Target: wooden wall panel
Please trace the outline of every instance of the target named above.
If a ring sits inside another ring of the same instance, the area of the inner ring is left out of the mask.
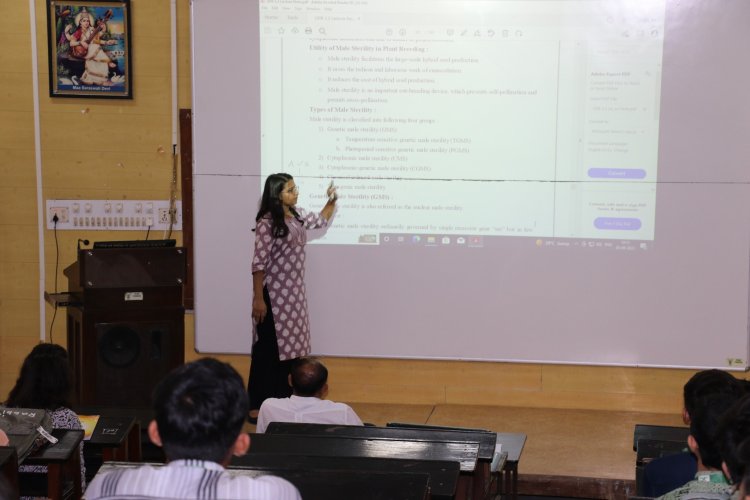
[[[30,112],[20,111],[10,111],[0,110],[0,147],[13,150],[33,148],[33,137],[34,125],[33,116]]]
[[[35,166],[35,158],[32,150],[28,149],[9,149],[0,147],[0,179],[2,179],[2,186],[7,188],[14,187],[19,187],[34,186],[36,177]]]
[[[37,220],[37,209],[35,201],[36,197],[36,188],[32,185],[25,187],[18,186],[12,187],[6,187],[3,185],[0,189],[0,199],[2,199],[2,207],[0,211],[1,220],[5,223],[36,226]],[[28,243],[33,247],[36,247],[36,233],[34,240]]]
[[[38,302],[35,297],[26,299],[0,297],[0,307],[4,313],[0,315],[0,346],[4,345],[3,343],[6,337],[29,337],[38,343]],[[19,354],[7,351],[4,348],[0,348],[0,357],[5,356],[15,356]],[[0,370],[4,365],[0,363]]]
[[[55,160],[45,168],[45,190],[61,199],[66,199],[61,193],[79,192],[107,189],[119,194],[115,198],[122,199],[126,194],[128,198],[136,199],[124,188],[135,179],[144,187],[153,186],[162,190],[167,187],[171,177],[171,156],[166,153],[161,154],[156,149],[151,152],[135,152],[105,151],[82,155],[77,152],[62,152],[55,155]]]
[[[2,283],[0,283],[0,299],[36,299],[38,296],[38,264],[34,262],[0,262],[0,273],[3,277]]]
[[[30,246],[28,242],[36,240],[37,234],[36,225],[0,224],[0,258],[0,262],[13,263],[18,263],[22,262],[31,263],[38,263],[38,246]]]
[[[623,367],[598,367],[594,370],[590,367],[567,365],[563,366],[550,366],[544,370],[544,386],[552,390],[563,392],[598,392],[605,389],[611,392],[627,394],[668,394],[674,391],[680,392],[684,383],[695,371],[685,369],[673,370],[649,368],[634,369]],[[596,376],[591,375],[596,372]]]
[[[97,108],[92,103],[90,113],[57,114],[42,114],[42,142],[44,151],[59,153],[92,154],[100,152],[156,151],[160,145],[168,150],[171,141],[170,120],[169,115],[120,115],[115,119],[105,111]],[[85,141],[85,146],[81,142],[81,136],[75,137],[70,131],[89,134],[90,139]],[[53,161],[55,157],[49,156],[44,162]],[[137,178],[130,182],[137,186]],[[101,184],[105,181],[104,177],[99,177]]]
[[[7,111],[19,111],[29,113],[33,110],[32,95],[32,87],[29,83],[29,74],[20,72],[0,72],[0,110]]]
[[[10,32],[4,29],[0,34],[0,44],[3,48],[2,62],[3,64],[3,73],[23,73],[28,74],[31,70],[31,53],[30,40],[28,30],[28,15],[25,15],[25,22],[19,18],[12,18],[8,17],[7,19],[14,19],[14,23],[4,23],[4,27],[11,24],[15,25],[22,24],[26,31],[19,33]]]
[[[17,377],[23,360],[28,352],[39,342],[38,336],[32,335],[17,335],[12,332],[8,334],[0,335],[0,402],[5,400]],[[0,319],[0,325],[5,323]]]

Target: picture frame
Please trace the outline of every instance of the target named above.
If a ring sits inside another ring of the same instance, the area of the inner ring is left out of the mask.
[[[49,96],[54,97],[133,99],[133,79],[131,59],[130,0],[47,0],[48,38]]]

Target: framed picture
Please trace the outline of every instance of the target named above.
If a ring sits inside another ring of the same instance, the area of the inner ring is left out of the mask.
[[[133,80],[131,58],[130,15],[130,0],[65,1],[47,0],[49,69],[49,91],[51,97],[108,98],[132,99]]]

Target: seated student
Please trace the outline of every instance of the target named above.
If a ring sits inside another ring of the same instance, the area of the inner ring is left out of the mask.
[[[739,500],[750,500],[750,437],[748,437],[740,444],[737,450],[737,456],[740,460],[742,465],[741,466],[743,471],[741,480],[738,486],[738,492],[735,498]]]
[[[687,450],[686,452],[667,456],[653,460],[644,467],[643,486],[643,496],[660,496],[679,487],[694,479],[697,469],[696,457]],[[721,370],[712,369],[698,372],[692,376],[684,386],[683,391],[683,404],[682,417],[685,424],[690,425],[692,414],[695,410],[696,401],[700,398],[708,395],[718,393],[739,394],[743,393],[743,387],[735,377],[729,373]]]
[[[697,471],[693,479],[684,485],[660,497],[661,500],[678,500],[686,498],[730,498],[733,489],[722,472],[722,460],[719,449],[719,442],[716,434],[720,420],[727,411],[738,399],[738,395],[726,394],[714,394],[699,398],[691,416],[690,431],[687,442],[690,450],[697,458]]]
[[[722,468],[727,478],[734,484],[738,486],[742,481],[746,471],[746,463],[750,456],[747,449],[742,447],[744,443],[750,436],[750,395],[745,395],[730,408],[722,418],[717,432],[722,460]]]
[[[70,400],[72,388],[72,375],[68,358],[67,351],[59,345],[48,343],[42,343],[35,346],[23,362],[19,376],[4,403],[6,407],[45,409],[50,412],[53,428],[62,429],[83,429],[82,424],[77,414],[70,409]],[[31,466],[21,465],[18,471],[22,473],[30,473],[47,474],[47,466]],[[83,442],[80,449],[81,476],[82,488],[85,488],[85,469],[83,457]]]
[[[289,377],[289,382],[294,393],[288,398],[270,398],[265,400],[260,409],[256,431],[263,434],[270,422],[291,422],[320,423],[350,425],[363,425],[362,421],[348,405],[325,400],[328,390],[327,378],[328,372],[325,366],[317,359],[310,357],[303,357],[298,359],[293,363]]]
[[[299,492],[292,484],[278,477],[264,476],[256,478],[229,473],[225,468],[233,455],[244,456],[250,445],[250,437],[241,431],[248,411],[248,400],[242,379],[234,368],[213,358],[204,358],[176,368],[157,385],[153,394],[155,419],[149,423],[148,432],[150,439],[165,452],[167,464],[159,467],[144,465],[136,468],[111,470],[96,476],[84,494],[87,500],[111,498],[166,499],[207,499],[300,500]]]

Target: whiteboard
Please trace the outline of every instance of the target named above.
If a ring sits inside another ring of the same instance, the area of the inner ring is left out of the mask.
[[[750,293],[750,146],[745,136],[750,128],[750,103],[745,94],[750,85],[750,66],[745,63],[750,47],[750,4],[744,1],[666,1],[658,142],[658,178],[651,181],[657,195],[652,240],[631,242],[636,251],[602,251],[594,241],[533,238],[510,238],[472,253],[453,247],[308,244],[307,282],[313,354],[333,356],[409,358],[704,368],[747,368],[749,359],[748,324]],[[195,302],[196,349],[205,353],[249,353],[251,341],[252,255],[254,219],[263,180],[261,150],[261,89],[258,0],[192,0],[194,168]],[[299,186],[313,193],[331,177],[345,185],[346,176],[308,176],[291,168]],[[331,234],[346,217],[346,192],[342,192],[341,208],[332,222]],[[426,185],[413,179],[396,179],[404,189],[418,191]],[[513,189],[513,182],[497,182],[498,197]]]

